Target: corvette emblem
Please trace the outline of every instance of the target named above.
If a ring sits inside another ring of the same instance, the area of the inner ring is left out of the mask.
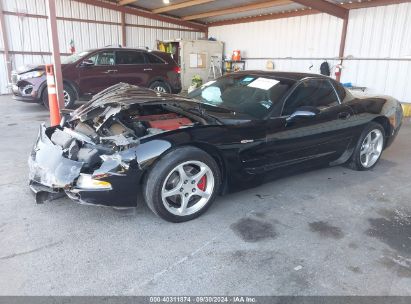
[[[254,142],[254,140],[250,139],[248,140],[241,140],[241,143],[244,144]]]

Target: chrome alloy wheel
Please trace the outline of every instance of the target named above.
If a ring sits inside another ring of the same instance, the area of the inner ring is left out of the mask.
[[[163,93],[167,93],[166,89],[164,87],[160,86],[156,86],[155,88],[154,86],[154,91],[160,92]]]
[[[382,132],[378,129],[373,129],[375,130],[370,131],[363,141],[360,152],[360,160],[363,167],[368,168],[372,167],[378,160],[381,154],[383,149],[383,145],[384,141]]]
[[[66,90],[63,90],[64,103],[66,107],[70,102],[71,100],[71,98],[69,94]]]
[[[200,210],[205,206],[212,196],[215,184],[214,176],[212,171],[205,163],[198,161],[187,161],[176,166],[167,176],[162,186],[161,195],[162,201],[166,209],[173,214],[179,216],[185,216],[190,215]]]

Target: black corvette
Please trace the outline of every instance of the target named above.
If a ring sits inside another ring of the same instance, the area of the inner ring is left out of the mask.
[[[98,94],[89,102],[73,112],[66,112],[60,126],[47,128],[41,124],[38,138],[29,158],[30,185],[38,200],[62,194],[83,203],[119,207],[136,207],[139,191],[152,211],[168,221],[181,222],[196,218],[209,207],[216,195],[257,185],[273,174],[303,169],[315,166],[347,164],[357,170],[366,170],[375,166],[384,150],[392,143],[400,128],[402,119],[402,109],[398,101],[389,97],[356,98],[333,79],[318,75],[294,73],[247,71],[224,76],[201,87],[185,97],[160,93],[125,84],[118,84]]]

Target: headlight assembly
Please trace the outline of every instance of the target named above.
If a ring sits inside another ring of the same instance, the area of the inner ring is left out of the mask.
[[[112,188],[110,183],[108,182],[95,179],[92,178],[91,175],[81,173],[79,178],[78,179],[76,184],[77,188],[87,190],[111,190]]]
[[[42,76],[43,74],[44,76],[44,71],[31,71],[33,72],[29,72],[22,74],[21,73],[18,77],[19,80],[24,80],[32,78],[37,78]]]

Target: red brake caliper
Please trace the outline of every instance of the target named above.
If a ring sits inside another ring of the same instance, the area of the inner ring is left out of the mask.
[[[207,178],[205,174],[200,180],[197,185],[200,190],[205,191],[207,182]]]

